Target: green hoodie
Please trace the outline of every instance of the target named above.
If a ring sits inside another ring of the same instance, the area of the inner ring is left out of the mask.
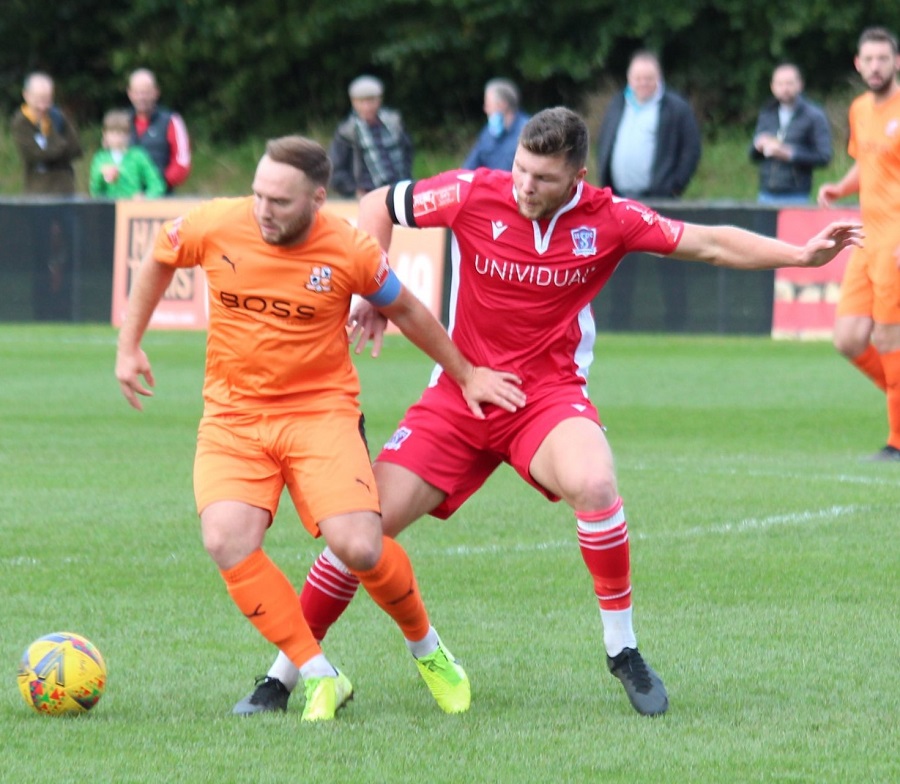
[[[100,150],[95,154],[91,162],[89,181],[89,191],[92,196],[114,199],[125,199],[141,194],[147,197],[160,197],[166,195],[166,184],[161,174],[144,149],[139,146],[132,146],[124,151],[122,159],[118,164],[119,175],[116,181],[112,183],[105,182],[102,172],[102,167],[116,164],[112,153],[107,149]]]

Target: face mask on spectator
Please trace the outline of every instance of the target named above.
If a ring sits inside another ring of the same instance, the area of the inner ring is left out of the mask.
[[[489,133],[494,137],[499,137],[504,131],[504,117],[502,112],[496,112],[489,115],[487,123]]]

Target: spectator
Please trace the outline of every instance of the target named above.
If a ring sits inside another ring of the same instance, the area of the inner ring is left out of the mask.
[[[829,122],[823,110],[802,95],[804,84],[799,68],[792,63],[784,63],[774,68],[770,87],[774,98],[764,106],[760,112],[749,153],[751,160],[759,165],[759,184],[758,203],[805,204],[810,201],[813,168],[827,165],[832,158],[832,146]]]
[[[334,165],[332,184],[337,193],[347,198],[360,197],[373,189],[412,177],[413,145],[405,130],[400,113],[382,106],[383,88],[382,81],[372,76],[364,75],[352,80],[348,90],[352,111],[336,130],[328,153]]]
[[[179,114],[158,104],[160,93],[155,76],[149,69],[141,68],[131,73],[126,93],[133,107],[130,117],[131,125],[131,143],[143,146],[165,179],[168,194],[186,181],[191,171],[191,151],[189,135],[185,123]]]
[[[75,175],[72,162],[83,154],[77,131],[73,125],[54,104],[54,81],[47,73],[35,72],[28,75],[24,83],[23,92],[24,104],[13,115],[10,127],[12,136],[24,165],[24,192],[30,194],[48,194],[71,195],[75,193]]]
[[[47,73],[33,72],[26,77],[23,88],[24,104],[13,115],[10,125],[11,134],[24,166],[24,193],[31,195],[71,197],[76,189],[73,161],[83,154],[77,130],[54,103],[54,81]],[[73,229],[71,209],[56,200],[30,212],[29,226],[31,239],[30,261],[33,280],[33,313],[36,320],[69,320],[73,310],[73,249],[72,245]]]
[[[652,52],[640,51],[632,56],[627,72],[627,85],[624,91],[613,98],[600,127],[597,148],[598,178],[602,186],[610,187],[615,194],[640,200],[673,199],[682,196],[697,168],[701,152],[701,137],[692,109],[685,99],[665,86],[659,59]],[[684,269],[679,265],[660,266],[660,272],[665,312],[665,326],[670,332],[684,329],[687,296]],[[630,325],[637,264],[621,264],[610,283],[612,297],[611,318],[613,328],[626,328]]]
[[[111,110],[104,115],[102,137],[102,149],[95,154],[91,162],[89,178],[89,191],[92,196],[119,199],[138,197],[160,197],[166,195],[166,184],[159,170],[142,146],[130,144],[131,122],[129,113],[125,110]]]
[[[530,117],[519,109],[520,100],[518,89],[512,81],[496,77],[485,84],[483,108],[487,121],[461,168],[473,170],[480,167],[511,171],[520,132]]]

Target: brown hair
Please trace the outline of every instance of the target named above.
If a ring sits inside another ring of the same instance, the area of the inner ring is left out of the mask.
[[[898,42],[896,36],[887,29],[883,27],[869,27],[864,30],[860,36],[857,49],[861,49],[862,45],[867,42],[888,43],[891,47],[894,54],[898,54]]]
[[[266,145],[266,155],[273,161],[289,165],[303,172],[309,180],[318,186],[327,187],[329,183],[332,171],[332,164],[324,148],[318,143],[313,140],[297,135],[292,135],[269,140]]]
[[[534,115],[523,128],[520,138],[520,143],[524,149],[536,155],[547,156],[565,155],[566,163],[580,170],[584,167],[589,147],[589,135],[586,123],[577,113],[565,107],[560,106],[543,110]]]
[[[117,131],[130,132],[131,126],[131,122],[129,112],[119,109],[114,109],[106,112],[103,118],[102,126],[104,130],[112,130]]]

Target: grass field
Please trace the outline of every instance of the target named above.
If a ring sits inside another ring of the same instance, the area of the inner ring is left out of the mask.
[[[603,663],[598,613],[567,508],[546,503],[508,470],[501,470],[451,522],[424,521],[404,535],[434,621],[473,680],[473,706],[465,716],[444,716],[433,704],[395,628],[364,595],[326,642],[326,652],[353,680],[358,696],[334,723],[301,726],[299,699],[286,714],[236,720],[228,712],[270,662],[272,651],[235,609],[199,539],[190,481],[196,420],[200,414],[203,334],[151,332],[144,343],[156,371],[157,393],[141,415],[126,407],[112,374],[115,334],[107,326],[1,326],[0,331],[0,594],[4,613],[0,643],[0,782],[587,782],[892,782],[900,780],[900,624],[896,616],[900,595],[900,467],[860,461],[884,443],[883,399],[823,343],[777,343],[758,338],[600,336],[591,395],[609,427],[631,531],[637,628],[642,650],[667,682],[672,707],[663,718],[638,717]],[[102,650],[109,666],[108,691],[92,713],[71,720],[40,717],[23,704],[14,679],[18,657],[31,639],[57,629],[83,633]],[[378,360],[359,359],[371,445],[380,445],[427,380],[428,362],[396,337]],[[268,539],[267,550],[298,585],[318,550],[284,503]]]

